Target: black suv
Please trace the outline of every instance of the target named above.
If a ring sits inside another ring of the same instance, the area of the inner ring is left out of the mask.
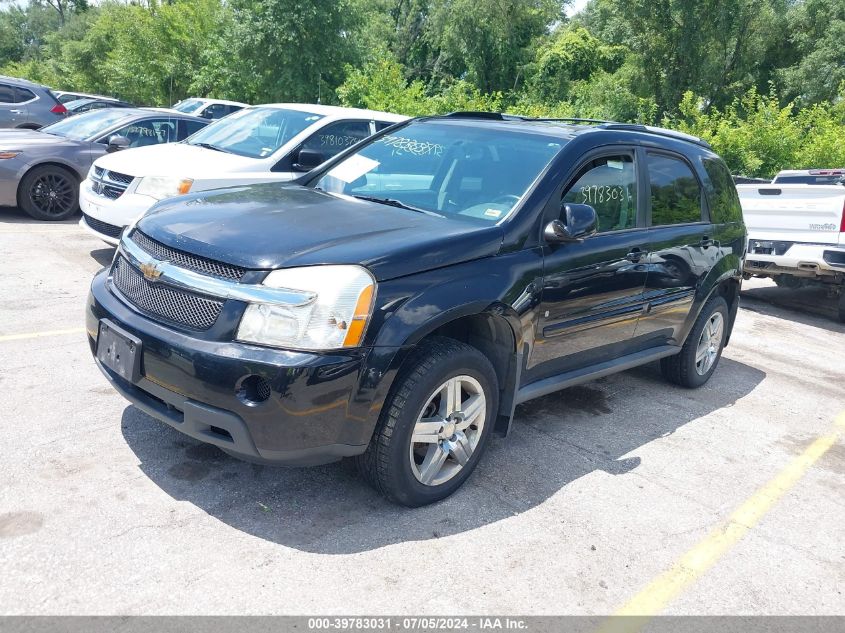
[[[229,188],[162,201],[124,233],[112,264],[93,279],[86,315],[92,354],[115,388],[142,410],[186,434],[250,461],[308,465],[354,456],[365,478],[390,499],[413,507],[449,496],[471,475],[493,432],[508,433],[517,403],[658,359],[667,380],[691,388],[708,381],[729,338],[737,311],[746,235],[737,194],[726,166],[702,140],[666,130],[627,124],[530,119],[494,114],[458,113],[412,120],[386,129],[294,182]]]

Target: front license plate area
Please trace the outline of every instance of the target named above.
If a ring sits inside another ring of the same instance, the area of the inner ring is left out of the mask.
[[[135,383],[140,379],[141,341],[118,327],[108,320],[103,318],[100,322],[97,344],[97,358],[105,366],[129,382]]]

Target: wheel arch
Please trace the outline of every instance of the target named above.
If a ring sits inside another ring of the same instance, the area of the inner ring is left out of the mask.
[[[55,160],[48,160],[28,165],[26,168],[21,174],[18,180],[17,192],[18,202],[20,199],[21,189],[25,178],[34,170],[43,167],[53,167],[61,169],[67,172],[74,177],[78,185],[85,178],[72,165]]]
[[[446,337],[465,343],[479,350],[491,363],[496,374],[499,388],[499,405],[494,430],[504,435],[509,432],[515,406],[515,396],[521,364],[518,351],[516,330],[508,314],[509,310],[505,305],[493,304],[480,309],[479,305],[467,305],[448,312],[433,320],[413,333],[406,343],[410,348],[416,347],[432,337]],[[410,354],[405,354],[397,369],[397,376],[402,374],[407,368]]]

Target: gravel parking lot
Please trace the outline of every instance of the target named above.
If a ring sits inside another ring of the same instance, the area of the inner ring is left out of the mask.
[[[110,388],[91,360],[83,328],[83,305],[91,274],[110,261],[113,252],[72,223],[34,223],[12,209],[0,213],[0,430],[4,435],[0,475],[0,603],[7,614],[332,614],[607,614],[620,610],[685,614],[845,614],[845,551],[841,545],[845,520],[845,327],[832,319],[833,302],[817,291],[789,291],[755,280],[747,283],[734,335],[714,379],[698,392],[670,386],[651,365],[521,405],[511,437],[495,440],[470,482],[444,503],[414,511],[390,505],[363,484],[345,463],[310,469],[269,468],[240,462],[182,435],[133,408]]]

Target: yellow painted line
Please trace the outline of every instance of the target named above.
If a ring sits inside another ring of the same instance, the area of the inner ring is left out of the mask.
[[[66,329],[41,331],[39,332],[25,333],[5,335],[0,335],[0,342],[12,341],[63,335],[76,334],[80,334],[86,331],[84,327],[77,327]]]
[[[832,432],[818,438],[779,473],[735,510],[726,523],[715,530],[684,554],[670,569],[659,576],[617,611],[614,618],[608,619],[598,631],[602,633],[632,633],[645,627],[651,617],[661,613],[669,603],[709,570],[712,566],[747,534],[786,493],[796,485],[818,459],[835,445],[845,428],[845,410],[837,416]]]

